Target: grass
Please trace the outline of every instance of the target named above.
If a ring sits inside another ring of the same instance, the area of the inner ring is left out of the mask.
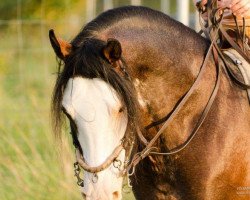
[[[71,139],[66,133],[63,136],[60,150],[51,132],[49,120],[49,104],[51,89],[50,82],[47,84],[43,77],[35,76],[33,77],[28,75],[29,78],[25,77],[25,87],[20,84],[19,77],[15,75],[6,78],[1,86],[1,98],[0,111],[1,109],[0,136],[0,200],[7,200],[17,199],[24,200],[47,200],[51,199],[56,200],[81,199],[79,191],[77,187],[73,173],[72,163],[74,162],[73,156],[73,149],[71,143]],[[132,199],[129,197],[126,199]]]
[[[22,70],[22,74],[19,74],[18,59],[11,58],[4,61],[7,65],[12,67],[0,75],[1,79],[0,94],[1,98],[0,109],[0,142],[0,200],[7,200],[17,199],[24,200],[50,200],[68,200],[81,199],[79,189],[76,185],[76,181],[73,172],[74,155],[70,137],[67,131],[63,136],[61,146],[56,142],[50,127],[50,98],[55,77],[52,73],[53,67],[47,75],[42,64],[38,62],[42,56],[37,53],[22,52],[20,57],[22,65],[26,67]],[[48,52],[47,63],[56,66],[52,50]],[[124,199],[132,199],[132,196],[128,194]],[[16,55],[15,51],[8,54]]]
[[[73,171],[74,154],[71,139],[67,130],[63,135],[61,145],[56,141],[51,130],[50,119],[50,102],[52,90],[55,79],[56,63],[54,53],[47,40],[43,47],[38,37],[28,35],[31,31],[35,34],[40,31],[40,27],[28,27],[24,26],[24,38],[30,37],[30,43],[24,43],[22,49],[17,49],[15,28],[11,27],[0,29],[8,33],[5,37],[1,37],[0,31],[0,41],[1,45],[0,50],[0,141],[0,200],[78,200],[82,198],[74,176]],[[132,193],[124,194],[124,200],[134,199]]]
[[[50,46],[47,34],[47,30],[54,28],[56,32],[68,39],[74,35],[80,30],[81,22],[79,26],[77,19],[70,25],[69,21],[77,16],[83,16],[84,5],[84,1],[78,1],[82,3],[68,4],[76,7],[68,9],[70,13],[63,14],[68,16],[61,16],[57,19],[59,12],[46,9],[48,19],[52,20],[43,25],[23,24],[21,28],[22,32],[21,41],[18,35],[18,24],[0,25],[0,135],[0,200],[75,200],[82,199],[73,174],[73,167],[74,157],[71,139],[67,131],[63,136],[60,148],[51,131],[50,120],[50,102],[53,85],[56,77],[52,74],[56,71],[56,65],[54,53]],[[151,0],[144,0],[145,5],[160,9],[158,0],[158,6],[153,5]],[[135,199],[131,193],[125,193],[123,200],[129,200]],[[98,3],[98,13],[102,9]],[[114,6],[118,6],[117,0]],[[131,2],[126,0],[125,3]],[[171,12],[175,9],[171,8]]]
[[[19,199],[26,200],[37,199],[41,200],[52,199],[81,199],[80,195],[76,186],[72,168],[73,158],[72,149],[70,139],[66,134],[63,137],[60,151],[51,131],[49,117],[50,97],[54,77],[50,72],[46,74],[44,67],[41,63],[41,53],[32,53],[23,51],[19,52],[13,50],[0,54],[5,67],[1,66],[1,78],[0,94],[1,98],[0,109],[0,179],[0,199],[5,200]],[[55,65],[54,61],[48,56],[47,63]],[[4,69],[8,66],[8,69]]]

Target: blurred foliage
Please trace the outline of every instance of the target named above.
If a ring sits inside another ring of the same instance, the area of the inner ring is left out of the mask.
[[[0,19],[9,19],[16,18],[17,10],[17,2],[15,1],[2,0],[0,3]]]
[[[6,19],[4,20],[11,19],[17,19],[15,18],[20,17],[23,19],[41,19],[41,13],[42,13],[41,9],[48,10],[54,10],[58,12],[59,13],[63,12],[63,10],[65,10],[67,1],[57,0],[52,0],[48,1],[42,0],[16,0],[18,1],[12,0],[1,0],[0,9],[0,19]],[[78,1],[72,1],[71,4]],[[20,14],[19,16],[17,15]]]
[[[73,12],[77,12],[79,7],[82,11],[86,3],[86,0],[80,0],[82,1],[76,0],[1,0],[0,5],[0,19],[5,20],[16,19],[19,17],[23,19],[56,19],[65,15],[65,14],[69,14]],[[147,6],[156,9],[160,10],[161,0],[141,0],[143,6]],[[130,5],[131,1],[129,0],[113,0],[114,7],[122,6],[126,5]],[[99,14],[103,9],[103,4],[104,6],[103,0],[96,0],[96,10]],[[165,0],[170,2],[171,7],[169,12],[173,13],[176,8],[176,0]],[[192,1],[190,0],[190,7],[191,11],[194,11],[194,7]],[[51,12],[58,13],[55,15],[51,14]]]
[[[75,35],[86,22],[86,0],[0,0],[0,98],[0,193],[0,200],[60,200],[69,200],[80,199],[80,194],[73,175],[72,163],[74,162],[74,157],[71,138],[69,136],[67,128],[60,145],[56,142],[50,127],[50,100],[53,86],[56,78],[55,73],[57,69],[57,65],[54,53],[50,45],[48,37],[48,30],[53,28],[58,35],[69,41]],[[149,7],[160,10],[160,0],[142,0],[142,4]],[[103,0],[96,0],[96,14],[102,13],[104,7]],[[113,0],[114,7],[131,4],[129,0]],[[174,16],[176,8],[176,0],[170,0],[170,14]],[[124,199],[130,200],[133,199],[133,194],[124,194]]]

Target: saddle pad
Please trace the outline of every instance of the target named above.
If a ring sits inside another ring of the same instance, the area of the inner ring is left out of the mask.
[[[250,65],[238,52],[234,49],[230,49],[223,51],[226,55],[230,57],[234,63],[238,66],[239,70],[240,70],[244,80],[245,84],[250,85]],[[250,103],[250,89],[248,89],[247,92],[249,100]]]

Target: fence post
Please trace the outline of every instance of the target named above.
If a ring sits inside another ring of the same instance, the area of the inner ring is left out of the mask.
[[[188,26],[189,24],[189,0],[177,0],[177,20],[183,23],[183,24]]]
[[[199,14],[196,10],[194,16],[195,14],[195,27],[194,27],[196,31],[199,31],[201,29],[199,21]]]
[[[107,10],[114,8],[113,7],[113,0],[104,0],[104,11]]]
[[[170,14],[170,0],[161,0],[161,10],[163,13]]]
[[[131,0],[131,5],[141,5],[142,1],[141,3],[141,0]]]
[[[87,0],[86,3],[86,18],[87,22],[88,22],[94,18],[96,13],[96,0]]]

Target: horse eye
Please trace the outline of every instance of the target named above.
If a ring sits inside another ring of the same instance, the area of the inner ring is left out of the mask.
[[[124,107],[120,107],[119,112],[120,113],[124,111]]]

